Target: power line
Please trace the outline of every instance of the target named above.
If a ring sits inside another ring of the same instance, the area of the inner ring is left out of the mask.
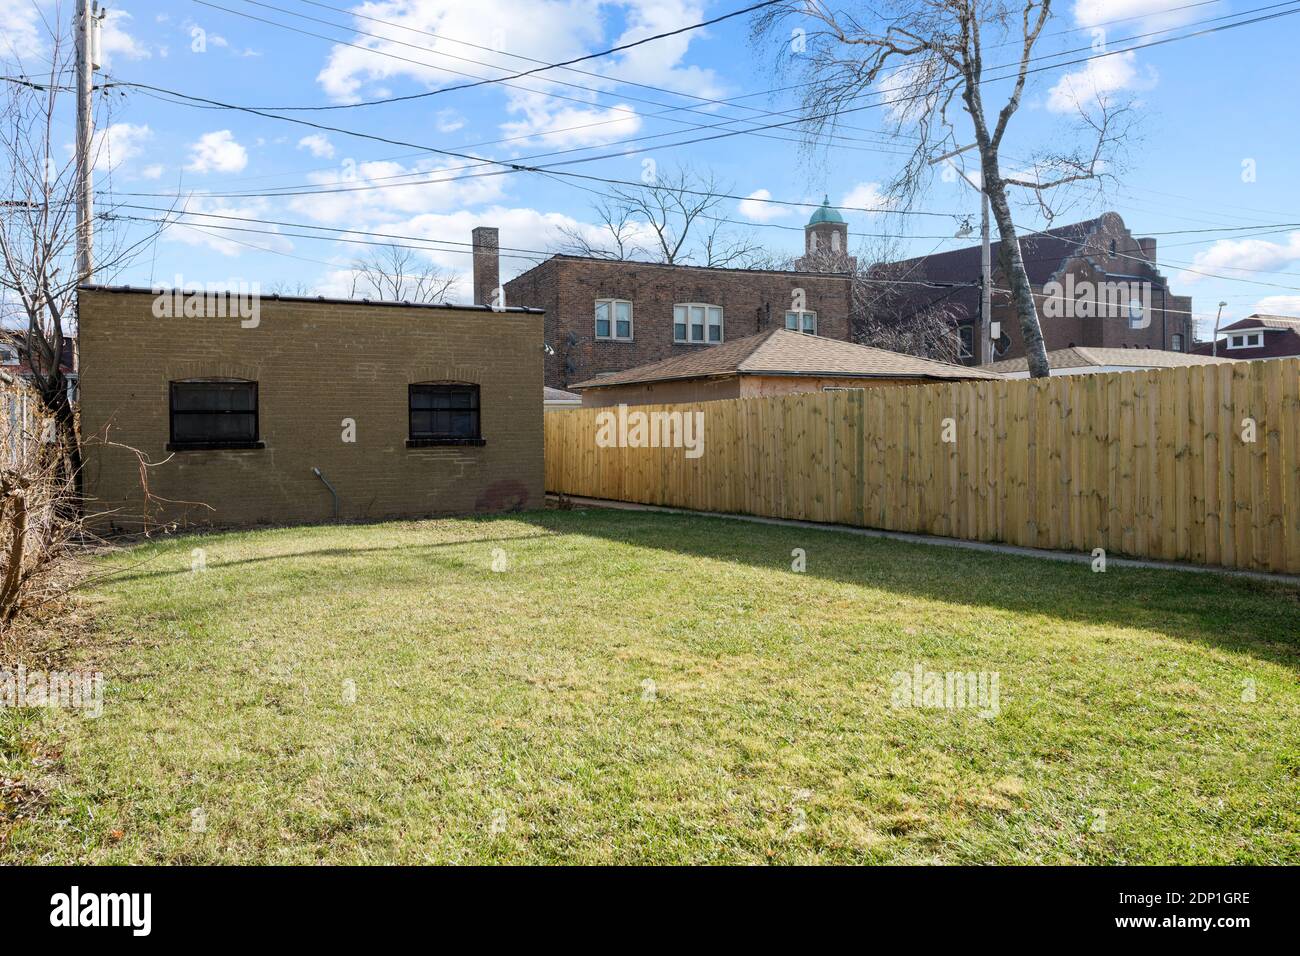
[[[555,169],[557,166],[591,162],[607,158],[622,157],[645,149],[628,150],[534,167],[518,162],[488,158],[394,139],[267,112],[263,110],[191,95],[148,84],[118,82],[106,85],[150,90],[220,107],[336,133],[473,161],[478,164],[502,166],[502,170],[432,181],[443,182],[485,175],[498,175],[510,172],[550,172],[559,175],[639,188],[646,184]],[[1027,69],[1027,74],[1074,65],[1145,48],[1206,35],[1300,13],[1300,9],[1290,9],[1163,39],[1100,52],[1073,60]],[[761,130],[788,126],[886,105],[887,101],[756,127]],[[756,131],[752,129],[725,131],[708,136],[666,144],[667,148],[726,138]],[[889,210],[858,207],[844,207],[852,211],[869,212],[892,212],[902,215],[928,215],[948,218],[955,214],[906,210]],[[786,200],[752,198],[757,202],[813,208],[817,203]],[[752,197],[724,195],[720,198],[748,199]],[[995,77],[982,81],[986,83],[1010,77]],[[686,193],[704,194],[697,190],[682,190]],[[917,98],[904,96],[895,102]]]
[[[453,90],[499,82],[504,86],[587,106],[595,106],[590,100],[509,82],[511,77],[488,78],[358,44],[313,32],[241,11],[234,10],[202,0],[194,0],[194,2],[262,23],[275,26],[296,33],[429,69],[474,78],[480,82],[362,103],[303,106],[258,106],[254,108],[275,111],[322,111],[412,100]],[[656,112],[644,113],[619,105],[604,106],[605,111],[623,113],[639,120],[643,118],[659,119],[691,128],[699,128],[688,120],[678,119],[667,114],[687,112],[709,117],[716,115],[690,106],[667,104],[642,97],[622,95],[607,91],[593,89],[589,86],[550,78],[542,78],[547,82],[574,88],[597,95],[615,97],[663,108]],[[478,60],[470,59],[412,44],[286,10],[254,0],[244,0],[250,3],[287,14],[392,43],[413,48],[434,56],[440,56],[497,69],[504,69]],[[764,111],[746,106],[741,108],[764,116],[793,114],[794,110]],[[757,136],[786,142],[800,142],[797,138],[757,132]],[[713,125],[726,125],[755,121],[744,117],[726,117],[725,121]],[[849,142],[874,142],[836,133],[829,138]],[[585,126],[597,126],[627,121],[615,119],[592,123]],[[703,102],[724,105],[724,101],[693,97]],[[671,95],[687,96],[691,94],[678,94],[668,90],[660,90]],[[881,148],[877,145],[877,151],[892,152]],[[837,142],[833,145],[852,148]],[[524,135],[515,139],[532,138]],[[863,130],[870,133],[881,131]],[[589,74],[598,77],[602,74]]]

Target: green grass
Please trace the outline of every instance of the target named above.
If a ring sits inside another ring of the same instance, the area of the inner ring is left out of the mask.
[[[108,559],[122,574],[88,594],[95,634],[77,654],[108,676],[104,716],[96,720],[49,710],[0,713],[0,774],[40,797],[36,811],[0,813],[0,858],[6,862],[173,863],[633,863],[1300,863],[1300,599],[1292,587],[1210,575],[1066,564],[712,518],[602,511],[545,512],[509,517],[255,531],[157,541]],[[891,706],[891,676],[921,663],[928,669],[997,672],[1001,711],[987,720],[971,709],[901,709]],[[791,549],[807,550],[807,573],[791,572]],[[208,570],[191,572],[192,549],[204,548]],[[196,808],[206,814],[206,831],[191,827]],[[507,568],[491,570],[497,547]]]

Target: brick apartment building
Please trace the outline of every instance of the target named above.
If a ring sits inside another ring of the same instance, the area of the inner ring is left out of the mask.
[[[134,530],[146,519],[220,525],[305,522],[496,511],[543,505],[542,314],[529,310],[272,296],[261,298],[256,322],[240,320],[225,293],[209,294],[206,313],[156,312],[159,295],[148,289],[83,286],[79,292],[82,433],[85,438],[87,491],[103,523]],[[147,502],[139,460],[133,448],[150,460]]]
[[[808,254],[843,250],[843,272],[714,268],[555,255],[503,285],[505,303],[545,310],[546,386],[560,389],[607,372],[620,371],[699,350],[775,328],[785,328],[848,341],[850,337],[850,290],[847,224],[827,202],[813,214],[805,229],[805,249]],[[474,230],[475,301],[488,303],[497,284],[496,230]]]
[[[1081,347],[1163,349],[1188,353],[1193,345],[1192,299],[1172,293],[1157,264],[1156,239],[1134,237],[1117,213],[1108,212],[1094,219],[1020,237],[1020,243],[1048,351]],[[979,355],[981,253],[978,245],[875,267],[884,275],[945,284],[939,288],[908,284],[887,300],[890,312],[908,313],[940,308],[960,327],[965,364],[981,364],[1025,355],[1017,318],[999,262],[1000,242],[992,243],[993,280],[992,321],[1001,325],[994,356]],[[1118,290],[1123,301],[1106,300],[1105,294]],[[1076,306],[1080,296],[1092,303],[1086,307]]]

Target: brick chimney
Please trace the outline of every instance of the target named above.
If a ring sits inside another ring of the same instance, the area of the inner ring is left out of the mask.
[[[1142,253],[1149,263],[1156,266],[1156,257],[1157,241],[1154,237],[1151,238],[1141,238],[1137,240]]]
[[[499,233],[496,227],[477,227],[472,230],[473,269],[473,288],[474,304],[491,306],[500,283],[499,256]]]

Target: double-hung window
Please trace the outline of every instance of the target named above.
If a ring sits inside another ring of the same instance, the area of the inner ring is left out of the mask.
[[[597,299],[595,303],[595,335],[597,339],[628,341],[633,339],[633,317],[632,303],[626,300],[612,299]]]
[[[409,385],[409,446],[418,447],[428,445],[451,444],[484,445],[481,434],[480,411],[480,390],[477,384],[449,382],[413,384]]]
[[[685,303],[674,305],[674,342],[692,344],[716,344],[724,341],[724,323],[723,310],[720,306],[698,303]]]
[[[785,316],[785,326],[787,330],[802,332],[813,335],[817,334],[817,317],[816,312],[808,311],[786,311]]]
[[[230,379],[198,379],[170,382],[170,448],[177,450],[260,448],[258,412],[258,384],[254,381]]]
[[[958,327],[959,339],[959,355],[963,358],[968,358],[973,356],[974,352],[974,327],[971,325],[962,325]]]

